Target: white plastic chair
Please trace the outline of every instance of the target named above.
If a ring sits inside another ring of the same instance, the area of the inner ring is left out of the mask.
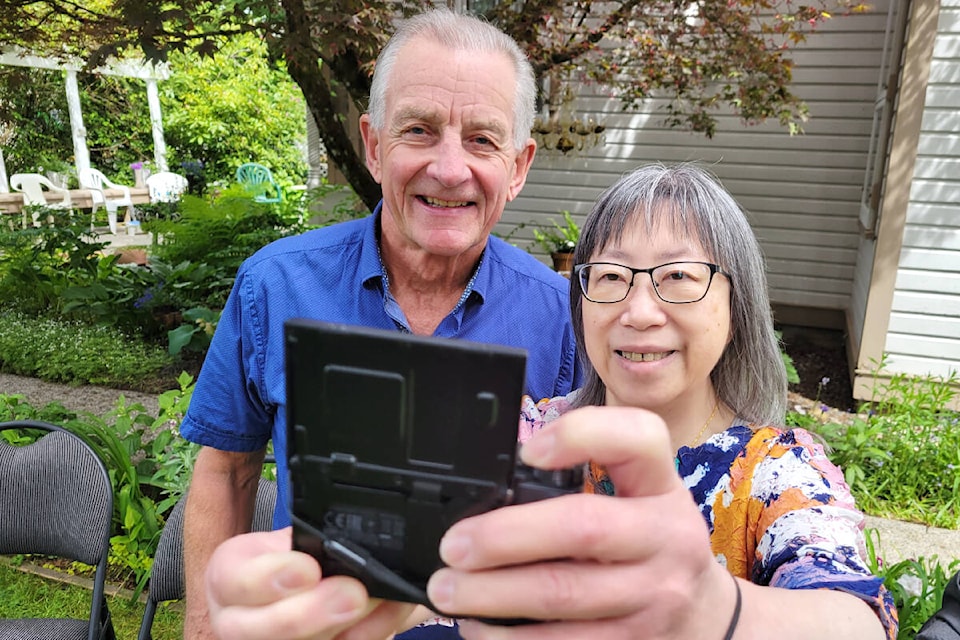
[[[68,210],[72,208],[70,190],[57,186],[43,175],[34,173],[19,173],[11,176],[10,181],[11,188],[23,194],[24,206],[41,206],[56,209],[64,209]],[[44,195],[45,191],[62,194],[62,201],[49,203]],[[35,227],[40,227],[39,212],[33,212],[32,221]],[[23,223],[26,227],[26,212],[23,213]]]
[[[103,206],[107,210],[109,227],[112,234],[117,234],[117,209],[123,205],[129,208],[133,206],[130,187],[113,183],[98,170],[91,168],[80,170],[78,178],[81,187],[90,191],[93,205],[91,210],[94,214],[99,206]],[[113,189],[122,191],[123,195],[119,197],[108,197],[104,194],[106,189]]]
[[[184,176],[171,172],[158,172],[147,177],[146,184],[149,190],[149,195],[151,203],[164,202],[177,202],[188,187],[188,181]]]

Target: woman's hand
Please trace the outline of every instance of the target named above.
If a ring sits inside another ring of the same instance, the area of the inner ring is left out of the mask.
[[[617,497],[581,494],[502,508],[456,523],[441,541],[441,558],[449,565],[432,576],[427,593],[439,610],[479,618],[532,618],[550,621],[541,624],[510,627],[488,625],[470,621],[460,624],[463,635],[470,638],[602,638],[606,640],[652,638],[722,638],[734,608],[737,591],[729,574],[713,557],[704,520],[676,472],[669,434],[661,418],[641,409],[590,406],[563,415],[522,448],[523,462],[544,468],[562,468],[592,460],[606,467],[616,487]]]
[[[210,561],[206,574],[206,588],[212,626],[217,637],[232,640],[275,640],[304,639],[371,640],[389,637],[398,630],[408,628],[407,618],[414,612],[415,605],[370,599],[361,582],[349,577],[337,576],[322,579],[319,565],[311,556],[291,549],[291,527],[278,531],[245,534],[229,539],[219,546]]]

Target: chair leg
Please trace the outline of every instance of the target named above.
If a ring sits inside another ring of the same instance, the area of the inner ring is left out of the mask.
[[[117,232],[117,209],[108,209],[107,213],[108,215],[108,223],[111,233],[115,235]]]

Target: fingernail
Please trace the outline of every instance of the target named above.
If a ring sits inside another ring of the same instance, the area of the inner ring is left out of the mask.
[[[450,609],[453,603],[454,589],[454,579],[450,572],[442,569],[432,575],[427,586],[427,594],[432,604],[441,611]]]
[[[467,557],[470,551],[471,543],[469,535],[462,532],[461,527],[457,530],[451,530],[446,533],[441,540],[439,548],[439,553],[442,560],[448,565],[455,566],[460,565]]]
[[[555,435],[549,432],[539,432],[521,447],[521,459],[527,464],[535,466],[547,462],[555,446]]]

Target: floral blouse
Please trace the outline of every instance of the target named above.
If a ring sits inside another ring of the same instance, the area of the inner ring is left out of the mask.
[[[862,513],[858,511],[840,470],[829,461],[821,445],[803,429],[782,430],[771,427],[756,428],[736,423],[731,428],[713,436],[695,448],[681,447],[676,458],[678,473],[696,501],[707,524],[714,556],[731,574],[758,584],[790,589],[834,588],[862,598],[874,609],[885,627],[889,640],[896,640],[899,623],[891,595],[867,567]],[[573,394],[534,403],[529,397],[523,399],[520,436],[522,442],[547,423],[571,408]],[[605,470],[592,463],[585,488],[587,492],[614,495],[616,491]]]

